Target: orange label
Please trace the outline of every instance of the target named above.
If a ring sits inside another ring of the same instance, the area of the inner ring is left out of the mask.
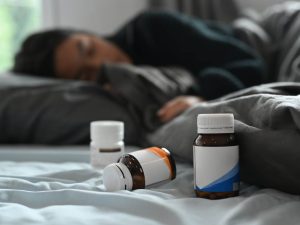
[[[173,173],[172,167],[169,159],[169,153],[160,148],[156,147],[149,147],[151,148],[147,148],[147,150],[153,153],[163,159],[168,168],[170,172],[170,177],[172,177]]]

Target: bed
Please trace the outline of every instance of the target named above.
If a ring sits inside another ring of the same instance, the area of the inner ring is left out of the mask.
[[[161,72],[153,68],[142,70],[130,67],[112,67],[108,70],[114,74],[118,71],[132,78],[127,82],[136,82],[135,77],[139,75],[145,88],[138,83],[137,87],[148,91],[145,97],[154,96],[144,102],[143,96],[136,94],[139,89],[130,89],[131,95],[125,100],[131,100],[135,109],[143,111],[141,119],[137,117],[136,110],[130,110],[113,97],[105,94],[94,85],[84,82],[70,82],[47,79],[41,79],[7,73],[0,76],[0,164],[0,224],[136,224],[222,224],[289,225],[300,224],[300,150],[300,93],[298,57],[299,42],[295,35],[299,31],[296,18],[300,16],[300,4],[289,7],[274,8],[264,21],[272,37],[279,41],[282,35],[288,33],[278,57],[279,61],[275,66],[277,77],[269,80],[284,82],[253,87],[192,108],[163,127],[151,116],[161,103],[185,90],[191,83],[189,76],[177,76],[175,83],[182,84],[180,88],[168,84],[167,79],[159,80],[154,77]],[[156,145],[165,146],[176,155],[177,175],[175,180],[153,185],[145,189],[130,191],[106,192],[102,180],[102,169],[93,169],[89,163],[89,122],[103,118],[125,121],[126,152],[147,146]],[[235,124],[241,144],[242,182],[240,196],[221,200],[209,200],[196,198],[193,189],[193,168],[191,160],[192,142],[196,134],[195,121],[197,113],[215,113],[226,112],[234,113],[236,118]],[[273,24],[282,24],[283,30],[272,30]],[[127,88],[125,81],[117,84],[121,91]],[[290,24],[291,32],[286,32],[284,23]]]
[[[89,163],[89,146],[70,146],[60,147],[38,146],[1,146],[0,160],[0,223],[5,225],[14,224],[136,224],[260,224],[268,225],[300,224],[300,196],[287,194],[273,189],[262,189],[242,183],[241,196],[222,200],[210,200],[195,198],[193,190],[193,170],[191,164],[177,158],[177,177],[174,181],[154,185],[148,188],[133,191],[105,192],[102,182],[102,169],[94,170]],[[126,151],[130,151],[136,148],[127,147]]]

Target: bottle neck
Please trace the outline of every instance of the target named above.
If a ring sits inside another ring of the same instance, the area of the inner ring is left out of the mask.
[[[120,170],[122,179],[124,183],[124,190],[132,190],[133,188],[133,178],[127,166],[121,163],[115,163],[115,166]]]
[[[218,133],[208,132],[197,132],[198,135],[231,135],[235,133],[233,132],[224,132],[222,133],[218,132],[220,133],[216,132]]]
[[[119,148],[123,148],[124,144],[123,140],[92,140],[91,143],[91,145],[98,147],[109,149]]]
[[[198,134],[197,138],[195,140],[194,145],[199,146],[232,146],[237,145],[237,141],[236,136],[234,133],[225,133],[209,134],[205,133],[203,134]]]
[[[234,133],[234,128],[232,127],[220,127],[216,128],[212,127],[199,127],[198,125],[197,129],[197,133],[200,134],[213,134],[224,133],[222,134],[229,133]]]
[[[132,189],[141,189],[145,188],[145,177],[143,169],[141,165],[137,159],[133,156],[129,154],[125,154],[127,155],[124,155],[120,158],[119,163],[121,163],[125,165],[128,169],[131,175],[132,179]]]

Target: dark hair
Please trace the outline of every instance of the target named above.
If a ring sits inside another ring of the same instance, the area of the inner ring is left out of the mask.
[[[52,30],[44,31],[33,34],[26,38],[21,47],[19,52],[16,54],[12,71],[18,73],[48,77],[55,76],[55,70],[54,59],[55,51],[60,44],[69,37],[74,34],[79,32],[75,30],[59,29],[54,29]]]

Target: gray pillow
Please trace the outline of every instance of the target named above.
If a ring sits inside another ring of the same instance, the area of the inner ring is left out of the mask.
[[[138,120],[129,113],[124,105],[108,93],[101,89],[99,85],[88,82],[80,81],[71,81],[41,78],[9,73],[0,74],[0,143],[25,143],[48,144],[81,144],[89,142],[89,125],[91,121],[100,120],[120,120],[125,122],[125,142],[128,144],[139,144],[144,132],[138,129]]]

